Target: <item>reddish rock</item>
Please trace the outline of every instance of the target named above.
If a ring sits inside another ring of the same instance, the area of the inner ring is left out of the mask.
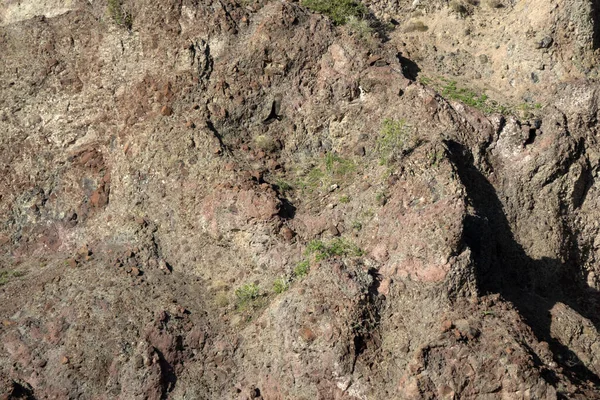
[[[442,332],[447,332],[453,328],[454,326],[452,322],[453,321],[448,320],[444,320],[442,323]]]
[[[309,342],[309,343],[314,341],[317,337],[315,333],[309,328],[308,327],[304,327],[299,330],[299,335],[304,341]]]

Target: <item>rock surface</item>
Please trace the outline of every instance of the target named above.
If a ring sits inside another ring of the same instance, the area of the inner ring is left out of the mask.
[[[591,399],[600,397],[600,224],[598,121],[600,87],[596,81],[600,28],[596,2],[535,0],[435,1],[365,0],[370,27],[366,32],[349,23],[343,27],[293,1],[181,0],[180,1],[5,1],[0,7],[0,395],[0,399],[167,399]]]

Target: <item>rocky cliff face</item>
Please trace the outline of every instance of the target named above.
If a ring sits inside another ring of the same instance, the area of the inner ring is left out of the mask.
[[[543,399],[600,397],[600,298],[599,179],[597,52],[599,44],[598,6],[592,1],[491,0],[487,1],[364,1],[370,15],[342,26],[294,1],[167,0],[49,1],[4,1],[0,13],[0,398],[167,399]]]

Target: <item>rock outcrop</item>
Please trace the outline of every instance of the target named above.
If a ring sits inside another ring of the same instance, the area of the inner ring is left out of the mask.
[[[7,1],[0,10],[0,398],[241,399],[523,399],[596,398],[600,396],[600,265],[598,110],[598,9],[593,1],[364,1],[370,15],[340,27],[296,1],[186,0],[182,1],[110,0],[106,2]]]

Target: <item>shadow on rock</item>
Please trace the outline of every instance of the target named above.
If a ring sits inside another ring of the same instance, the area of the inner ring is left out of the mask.
[[[495,189],[482,173],[474,166],[472,154],[463,145],[449,140],[447,145],[461,181],[466,189],[469,201],[475,211],[474,215],[468,216],[465,222],[464,240],[471,250],[475,261],[476,275],[478,290],[483,294],[498,293],[505,299],[513,303],[539,340],[548,342],[556,362],[573,383],[591,382],[596,386],[600,386],[600,379],[595,373],[588,369],[571,349],[551,336],[551,329],[552,318],[550,312],[557,303],[563,303],[584,317],[590,319],[597,329],[600,327],[600,316],[597,312],[597,302],[600,297],[598,292],[588,287],[583,280],[583,276],[574,261],[566,265],[555,259],[545,258],[536,261],[528,256],[521,245],[516,241]],[[548,370],[544,377],[550,384],[556,383],[556,379]],[[544,365],[541,361],[531,352],[537,365]]]
[[[416,81],[421,70],[417,64],[413,61],[405,57],[400,53],[398,53],[397,58],[399,62],[402,67],[402,72],[404,76],[408,79],[412,81]]]

